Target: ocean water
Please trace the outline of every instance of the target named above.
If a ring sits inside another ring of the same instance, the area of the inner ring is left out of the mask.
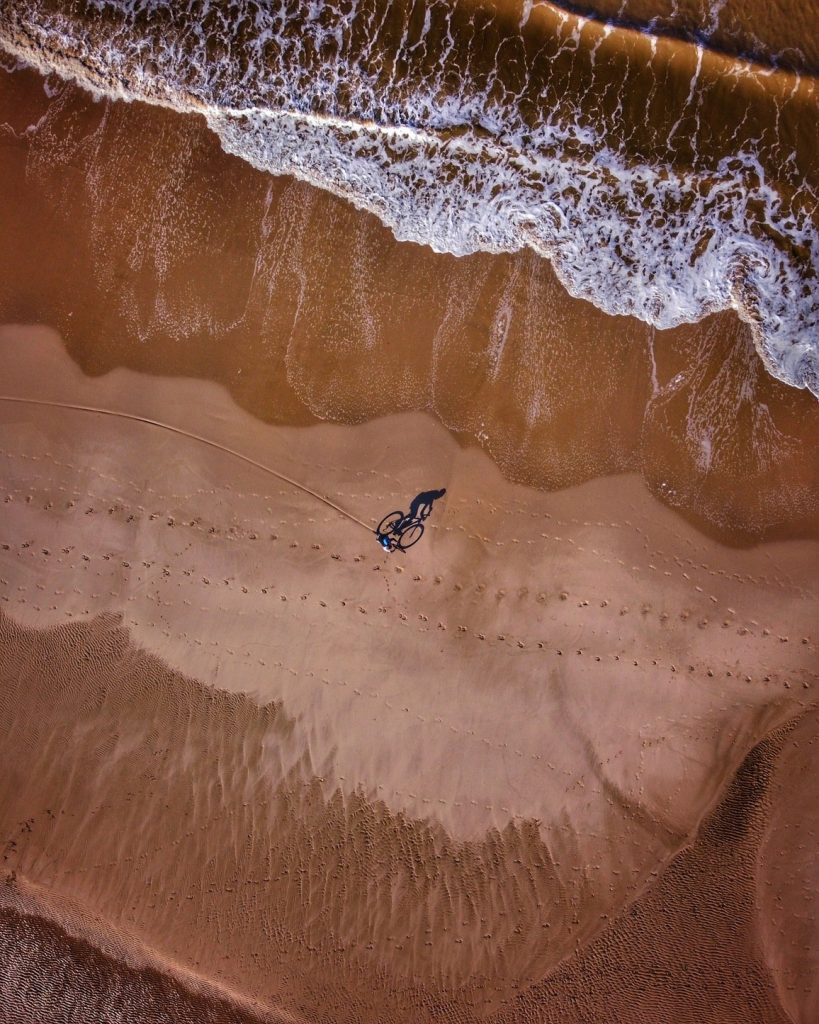
[[[752,328],[755,344],[768,370],[781,380],[819,395],[819,229],[817,225],[817,90],[811,51],[771,28],[770,18],[721,0],[708,4],[597,3],[580,11],[546,3],[480,3],[475,0],[394,3],[372,0],[236,2],[129,0],[53,3],[42,0],[10,0],[0,13],[0,44],[8,53],[105,94],[202,114],[227,151],[270,173],[294,175],[377,215],[399,238],[457,255],[530,249],[551,261],[565,289],[611,314],[625,314],[665,329],[732,307]]]

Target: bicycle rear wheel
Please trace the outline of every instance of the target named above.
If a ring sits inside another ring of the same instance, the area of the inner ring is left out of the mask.
[[[423,524],[416,522],[401,531],[398,536],[398,546],[401,550],[405,550],[412,546],[420,540],[424,532],[424,528]]]

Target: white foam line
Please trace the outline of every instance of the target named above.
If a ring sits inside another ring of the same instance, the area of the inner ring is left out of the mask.
[[[470,90],[469,67],[463,68],[459,95],[449,95],[440,70],[413,84],[395,73],[406,52],[390,53],[389,86],[348,60],[347,41],[357,9],[344,15],[317,0],[300,36],[285,31],[294,13],[256,9],[255,38],[244,44],[248,64],[237,82],[224,58],[213,64],[198,27],[190,26],[184,42],[149,37],[127,19],[151,7],[98,1],[121,16],[121,25],[87,51],[86,23],[60,15],[27,15],[26,27],[5,33],[7,50],[96,91],[203,115],[225,149],[265,172],[291,175],[330,192],[377,216],[397,237],[460,256],[479,251],[512,253],[526,246],[551,261],[566,290],[611,314],[633,315],[662,330],[732,308],[750,325],[757,348],[771,374],[819,395],[819,303],[807,269],[791,253],[802,251],[819,267],[819,241],[807,208],[815,198],[806,183],[800,188],[800,215],[792,215],[756,155],[739,149],[707,174],[666,165],[635,165],[571,113],[552,116],[546,108],[535,127],[523,123],[516,102],[488,103],[485,88]],[[688,96],[668,137],[674,138],[693,106],[699,119],[704,48],[698,45]],[[318,53],[322,42],[333,39],[326,64],[305,64],[304,40],[310,37]],[[349,89],[348,110],[311,110],[309,104],[335,105],[340,83]],[[589,60],[613,27],[597,25]],[[452,48],[451,18],[444,11],[445,47]],[[734,74],[760,71],[735,61],[728,68]],[[413,49],[420,46],[430,28],[426,21]],[[536,5],[525,4],[521,15],[527,19]],[[791,243],[790,249],[775,242],[777,233]],[[652,60],[659,44],[652,36]]]

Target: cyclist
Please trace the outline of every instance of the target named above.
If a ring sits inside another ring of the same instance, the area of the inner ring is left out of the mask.
[[[375,532],[379,542],[388,552],[399,548],[405,551],[419,540],[424,531],[423,520],[431,514],[433,502],[444,496],[446,488],[419,493],[413,500],[407,514],[397,511],[387,514]]]

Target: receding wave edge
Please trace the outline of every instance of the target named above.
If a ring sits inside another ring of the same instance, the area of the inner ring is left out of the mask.
[[[611,71],[619,52],[602,57],[619,30],[558,11],[555,30],[540,26],[549,61],[529,56],[527,73],[508,74],[509,55],[464,55],[451,17],[435,27],[432,2],[423,23],[386,33],[377,6],[349,5],[345,15],[318,0],[305,16],[248,2],[232,5],[230,23],[208,24],[209,4],[191,4],[183,15],[165,3],[98,1],[81,15],[53,11],[40,2],[12,3],[0,26],[0,47],[19,59],[111,97],[143,101],[203,115],[225,149],[268,173],[293,175],[375,214],[397,237],[457,255],[531,249],[550,260],[567,291],[614,315],[631,315],[664,329],[730,308],[750,325],[758,351],[773,376],[819,395],[819,299],[814,285],[819,259],[815,190],[793,151],[793,106],[803,120],[811,118],[814,84],[797,75],[730,63],[737,91],[746,88],[772,111],[770,130],[755,107],[743,120],[764,125],[704,154],[713,91],[721,87],[703,49],[674,41],[629,40],[630,52],[657,63],[658,46],[686,46],[690,60],[688,94],[668,104],[668,122],[653,133],[663,141],[651,153],[633,141],[638,131],[625,114],[590,115]],[[532,54],[531,41],[496,26],[500,50]],[[560,71],[567,83],[565,96],[556,101],[553,81]]]

